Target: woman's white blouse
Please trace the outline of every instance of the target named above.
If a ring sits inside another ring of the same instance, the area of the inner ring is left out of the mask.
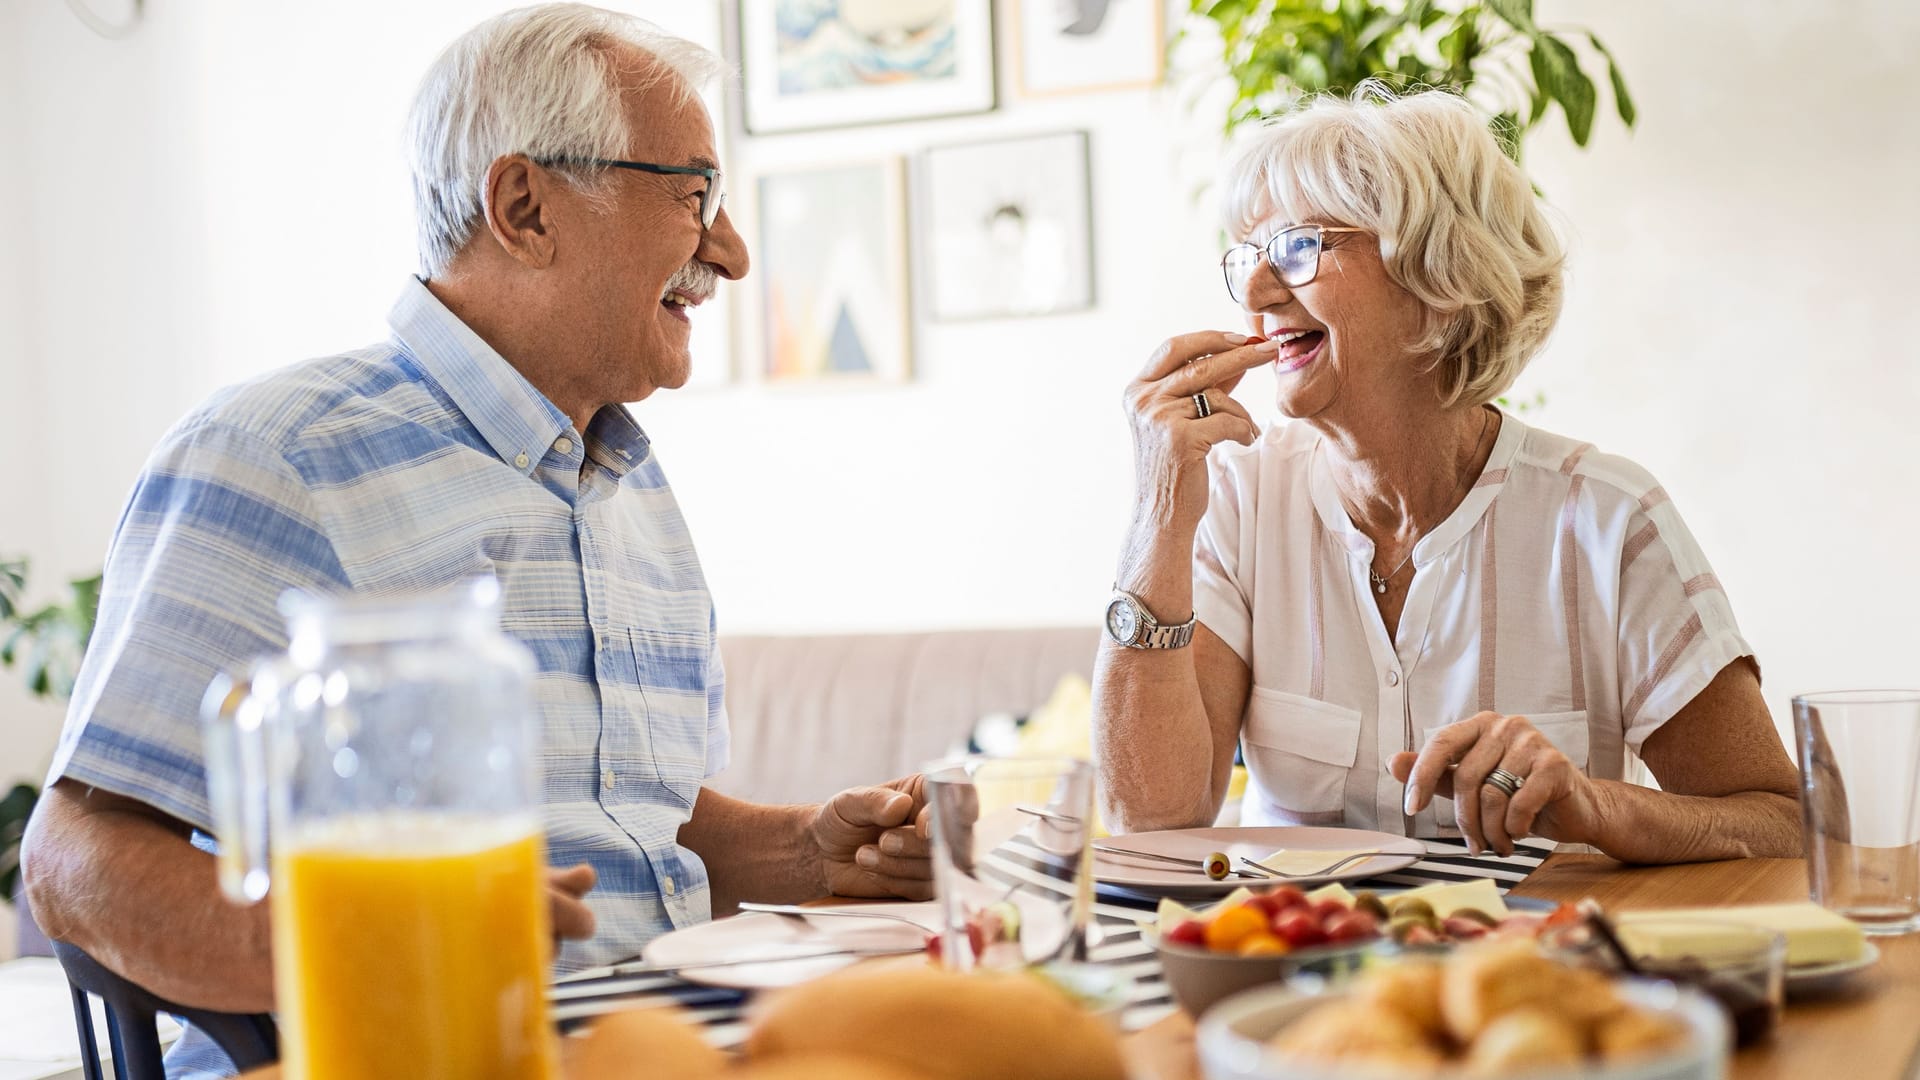
[[[1505,416],[1484,471],[1456,510],[1415,545],[1411,583],[1395,640],[1389,641],[1366,578],[1375,547],[1351,522],[1331,481],[1319,433],[1301,422],[1271,428],[1252,446],[1217,449],[1211,466],[1210,503],[1196,540],[1195,603],[1198,615],[1251,669],[1252,689],[1240,732],[1251,777],[1241,820],[1249,824],[1339,824],[1426,836],[1454,834],[1453,805],[1440,799],[1414,819],[1402,815],[1403,788],[1384,768],[1393,753],[1422,748],[1435,729],[1487,710],[1523,715],[1590,777],[1620,780],[1647,737],[1695,696],[1728,662],[1750,654],[1721,586],[1665,492],[1642,467]]]

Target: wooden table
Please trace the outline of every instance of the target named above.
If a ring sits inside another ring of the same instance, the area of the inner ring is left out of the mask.
[[[1878,966],[1855,976],[1851,992],[1842,997],[1789,1002],[1784,1021],[1768,1042],[1736,1053],[1728,1075],[1736,1080],[1780,1080],[1842,1076],[1849,1080],[1883,1080],[1913,1076],[1920,1063],[1920,934],[1873,939],[1883,954]],[[1802,859],[1753,859],[1659,867],[1627,867],[1602,855],[1555,855],[1513,890],[1513,895],[1559,901],[1594,897],[1610,910],[1678,907],[1800,900],[1808,896]],[[1129,1049],[1141,1071],[1157,1080],[1199,1080],[1191,1021],[1178,1012],[1129,1038]]]
[[[1780,1080],[1842,1076],[1849,1080],[1884,1080],[1914,1076],[1920,1063],[1920,934],[1875,939],[1883,957],[1877,967],[1855,976],[1852,991],[1843,997],[1789,1003],[1784,1021],[1768,1042],[1736,1053],[1729,1075],[1736,1080]],[[1555,855],[1513,890],[1513,895],[1563,902],[1591,896],[1611,910],[1790,901],[1807,897],[1804,862],[1793,859],[1752,859],[1661,867],[1627,867],[1600,855]],[[1140,1075],[1156,1080],[1200,1080],[1191,1020],[1179,1012],[1127,1038],[1129,1054]],[[247,1074],[247,1080],[278,1080],[277,1068]]]

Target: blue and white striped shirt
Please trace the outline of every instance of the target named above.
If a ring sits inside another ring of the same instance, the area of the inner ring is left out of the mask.
[[[502,583],[502,627],[538,659],[549,861],[557,865],[591,862],[600,878],[588,900],[598,920],[595,939],[564,947],[557,962],[564,971],[634,955],[654,935],[710,917],[707,871],[698,857],[675,842],[705,779],[725,766],[729,743],[712,601],[686,525],[648,440],[623,407],[603,407],[582,438],[562,412],[415,279],[388,316],[394,337],[382,345],[306,362],[220,392],[173,427],[149,459],[125,508],[109,553],[97,629],[87,654],[50,778],[65,776],[145,802],[204,831],[211,831],[197,707],[211,678],[288,645],[276,602],[286,589],[387,594],[442,588],[491,572]]]

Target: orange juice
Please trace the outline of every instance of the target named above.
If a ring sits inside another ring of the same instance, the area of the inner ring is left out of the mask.
[[[369,814],[302,828],[275,855],[271,891],[277,1004],[286,1037],[283,1056],[291,1080],[550,1078],[555,1075],[554,1041],[545,998],[548,921],[542,840],[533,822],[472,821],[422,814]]]

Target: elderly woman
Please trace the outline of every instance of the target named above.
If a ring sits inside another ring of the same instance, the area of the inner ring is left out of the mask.
[[[1350,102],[1325,98],[1271,126],[1228,173],[1226,284],[1254,336],[1204,330],[1164,342],[1128,390],[1138,490],[1096,677],[1096,748],[1106,820],[1127,831],[1208,825],[1220,811],[1238,743],[1251,775],[1242,818],[1248,824],[1332,824],[1452,838],[1505,854],[1526,835],[1590,844],[1624,861],[1669,862],[1799,853],[1796,778],[1761,696],[1757,670],[1721,586],[1667,494],[1643,468],[1584,443],[1530,427],[1492,405],[1546,340],[1561,307],[1563,253],[1528,183],[1464,99],[1434,91],[1397,99],[1378,91]],[[1230,393],[1247,370],[1271,365],[1285,422],[1261,433]],[[1623,781],[1631,753],[1648,765],[1662,791]]]

